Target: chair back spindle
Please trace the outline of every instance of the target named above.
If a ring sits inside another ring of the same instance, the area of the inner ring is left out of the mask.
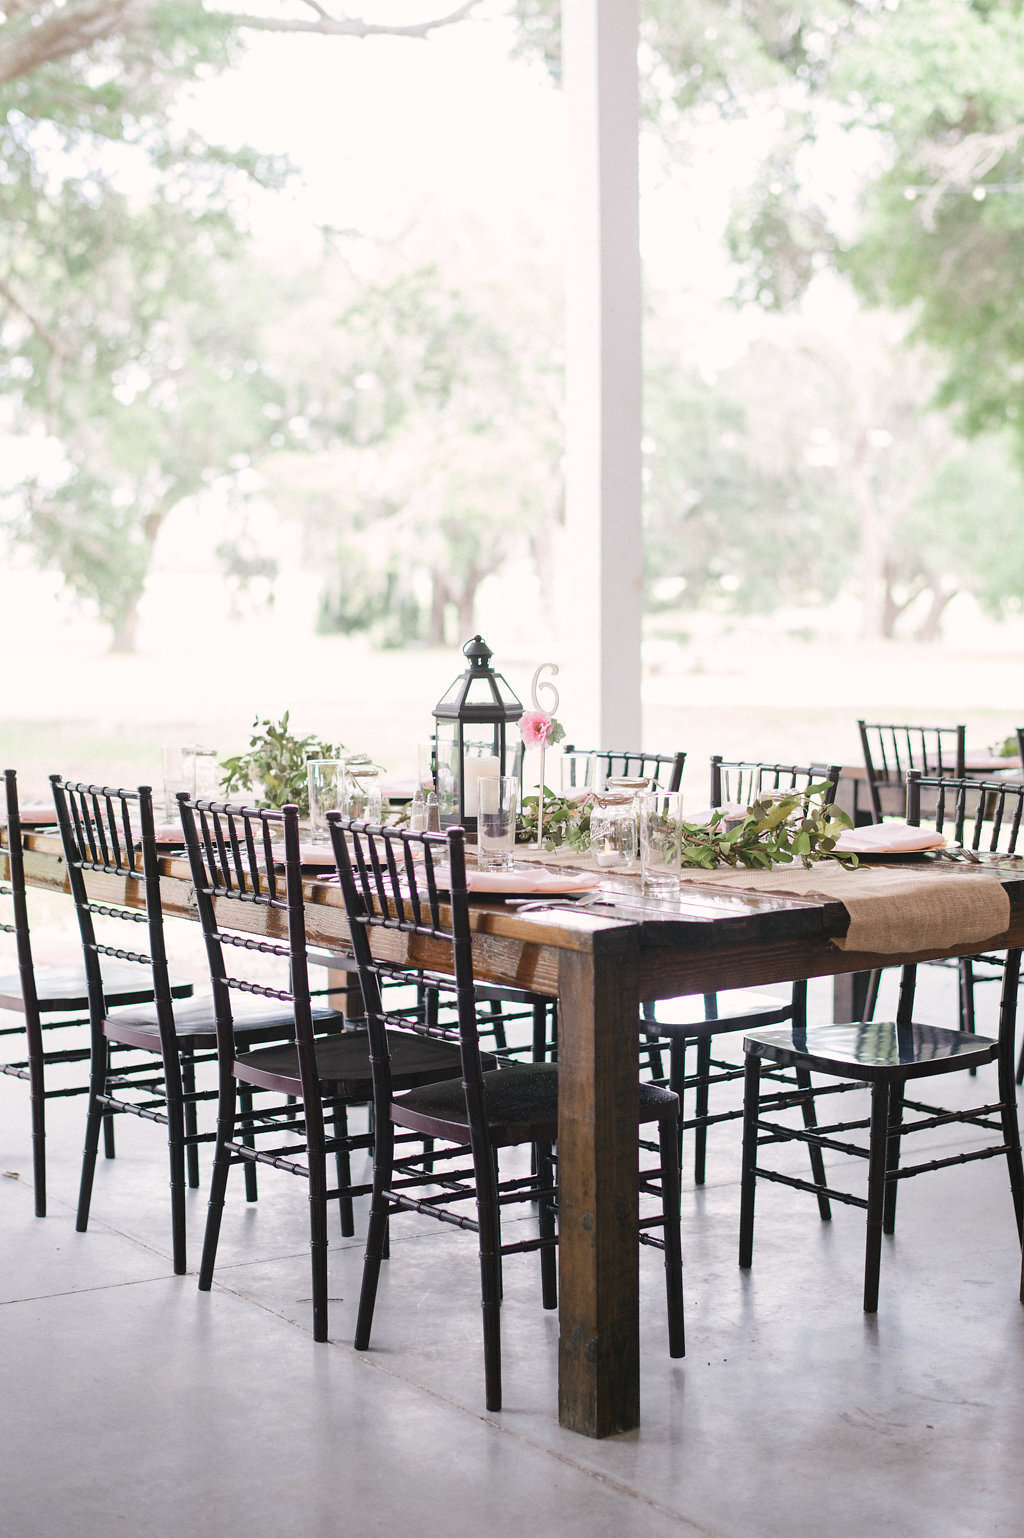
[[[926,775],[964,778],[966,725],[947,727],[868,723],[860,719],[858,723],[873,818],[878,823],[886,814],[902,816],[904,811],[906,776],[912,769]]]

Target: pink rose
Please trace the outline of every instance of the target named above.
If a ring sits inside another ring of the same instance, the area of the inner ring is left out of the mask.
[[[553,723],[551,717],[542,712],[525,712],[521,718],[519,724],[522,737],[525,744],[529,747],[536,747],[545,746],[550,742]]]

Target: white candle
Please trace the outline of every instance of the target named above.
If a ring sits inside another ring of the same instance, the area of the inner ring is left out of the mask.
[[[477,813],[477,787],[480,779],[497,777],[499,773],[499,758],[495,755],[467,757],[464,761],[463,800],[465,815],[475,817]]]

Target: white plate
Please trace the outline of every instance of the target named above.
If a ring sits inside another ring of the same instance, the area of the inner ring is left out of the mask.
[[[925,828],[910,827],[900,822],[887,822],[843,830],[836,842],[834,852],[873,856],[917,854],[946,848],[947,841],[944,835]]]
[[[470,895],[489,898],[564,896],[600,889],[601,879],[599,874],[548,870],[527,865],[514,867],[510,870],[481,871],[471,868],[467,870],[467,884]],[[437,867],[436,874],[438,887],[443,889],[447,878],[447,868]]]

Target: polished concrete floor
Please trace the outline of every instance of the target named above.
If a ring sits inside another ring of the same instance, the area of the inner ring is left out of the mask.
[[[860,1310],[863,1215],[844,1206],[823,1226],[811,1198],[773,1186],[760,1190],[753,1271],[736,1268],[737,1126],[715,1133],[708,1186],[684,1191],[688,1356],[679,1363],[667,1358],[659,1256],[642,1253],[642,1428],[599,1443],[559,1430],[556,1417],[556,1319],[540,1309],[535,1258],[509,1261],[503,1314],[506,1408],[494,1416],[484,1411],[473,1239],[414,1219],[396,1228],[369,1353],[355,1354],[350,1343],[361,1258],[359,1240],[332,1244],[330,1345],[311,1342],[304,1192],[296,1180],[266,1172],[255,1207],[230,1191],[214,1292],[170,1272],[164,1152],[160,1130],[134,1122],[122,1128],[117,1159],[99,1168],[89,1233],[73,1231],[82,1101],[50,1105],[50,1216],[34,1218],[23,1086],[0,1080],[0,1533],[5,1538],[108,1538],[115,1533],[152,1538],[334,1538],[335,1534],[536,1535],[578,1538],[699,1534],[706,1538],[996,1538],[1024,1527],[1024,1312],[1018,1300],[1019,1258],[1004,1167],[995,1160],[926,1176],[903,1188],[898,1234],[885,1244],[880,1314],[867,1319]],[[190,1193],[191,1263],[198,1258],[205,1196]],[[970,1093],[969,1081],[958,1076],[949,1093]],[[815,1008],[827,1008],[825,988],[814,988]]]

